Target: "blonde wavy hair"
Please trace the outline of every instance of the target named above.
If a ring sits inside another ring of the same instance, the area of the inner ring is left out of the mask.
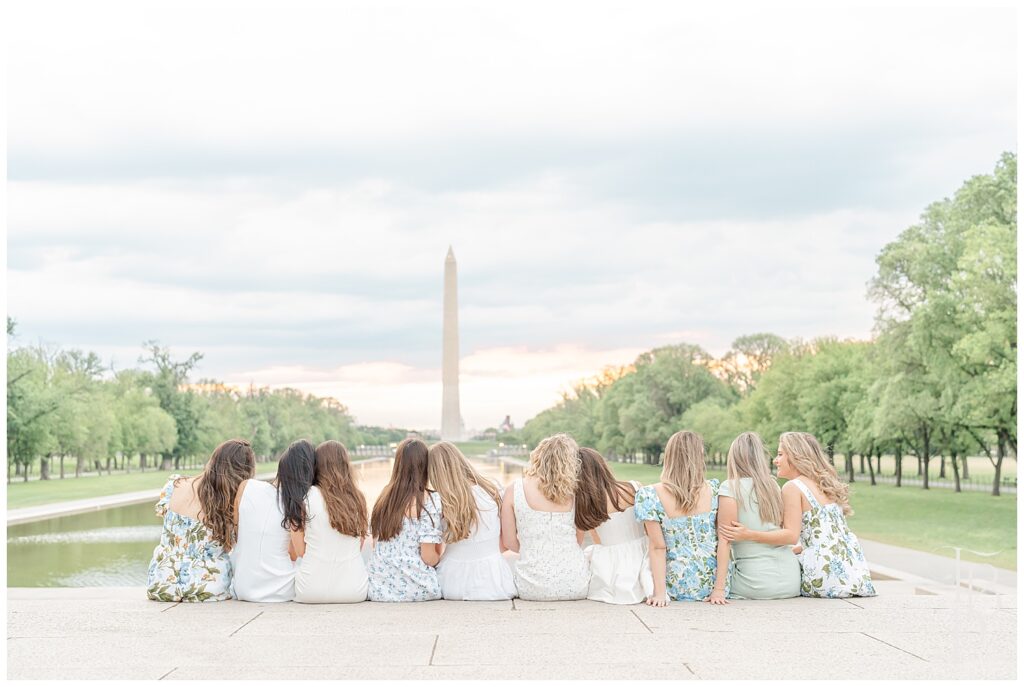
[[[853,511],[849,504],[849,487],[839,479],[835,468],[829,463],[819,442],[812,434],[801,432],[786,432],[780,435],[779,442],[793,468],[801,475],[816,483],[823,494],[841,506],[844,515],[852,515]]]
[[[753,483],[752,493],[762,522],[782,526],[783,504],[780,487],[770,471],[768,454],[761,437],[753,432],[746,432],[739,435],[732,443],[729,449],[727,459],[727,473],[733,497],[736,499],[738,509],[743,510],[743,500],[740,479],[749,477]]]
[[[523,472],[524,476],[533,476],[538,479],[540,491],[546,498],[554,503],[562,504],[573,500],[581,466],[578,444],[571,437],[562,432],[542,440],[530,455],[530,462]]]
[[[431,446],[428,451],[428,478],[431,486],[440,496],[445,527],[444,538],[446,543],[454,543],[468,538],[479,519],[477,502],[472,490],[473,485],[481,486],[500,508],[501,500],[496,485],[482,476],[455,445],[449,442],[443,441]]]
[[[681,431],[672,435],[667,442],[664,454],[664,462],[660,480],[666,490],[676,501],[679,508],[685,513],[693,512],[697,507],[702,489],[705,483],[705,451],[703,439],[699,434],[689,431]]]

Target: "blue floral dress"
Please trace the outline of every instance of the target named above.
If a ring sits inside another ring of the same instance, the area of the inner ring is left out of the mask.
[[[441,500],[437,493],[431,491],[417,520],[409,517],[404,518],[400,533],[391,539],[375,542],[367,570],[368,576],[368,597],[370,601],[392,602],[441,600],[442,595],[436,569],[426,564],[420,556],[420,545],[424,543],[442,543]]]
[[[660,523],[666,546],[666,593],[671,600],[703,600],[709,597],[715,585],[717,566],[717,519],[719,479],[707,480],[712,492],[711,512],[668,518],[654,486],[645,486],[637,490],[635,500],[635,516],[638,521],[656,521]],[[729,585],[727,580],[725,592],[729,593]]]
[[[172,475],[163,489],[155,508],[156,515],[163,518],[163,529],[160,542],[155,549],[148,571],[147,597],[156,601],[190,602],[219,601],[231,599],[232,565],[228,554],[202,521],[170,511],[169,504],[175,481],[182,475]]]
[[[841,506],[837,503],[821,504],[815,497],[810,488],[799,480],[792,480],[806,497],[810,505],[810,510],[803,512],[800,537],[801,553],[797,555],[801,568],[801,596],[826,598],[865,597],[876,595],[862,549],[856,536],[849,528]]]

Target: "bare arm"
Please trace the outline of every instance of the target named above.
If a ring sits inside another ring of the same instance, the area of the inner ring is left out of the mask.
[[[513,495],[513,489],[514,485],[510,485],[506,490],[502,500],[500,517],[501,527],[501,543],[504,549],[518,553],[520,550],[513,505],[514,500]]]
[[[421,558],[427,565],[432,567],[437,565],[440,560],[440,545],[433,543],[420,543],[420,554]]]
[[[240,504],[243,492],[248,483],[249,480],[244,480],[239,484],[233,506],[232,515],[233,521],[236,526],[238,525]]]
[[[654,595],[646,600],[647,605],[658,606],[666,606],[668,601],[666,594],[666,546],[660,524],[655,521],[645,521],[644,525],[649,541],[649,557],[654,586]]]
[[[292,561],[293,561],[304,556],[305,550],[306,549],[304,536],[304,530],[291,530],[289,540],[289,555]]]
[[[722,537],[732,541],[752,541],[772,545],[794,545],[798,543],[802,524],[802,495],[797,486],[788,483],[782,488],[783,506],[783,524],[780,529],[772,531],[756,531],[750,530],[734,520],[721,526],[720,531]]]
[[[720,605],[728,603],[726,599],[725,591],[731,555],[731,541],[719,535],[717,550],[717,564],[715,584],[708,601],[713,604]],[[719,527],[727,523],[732,523],[738,519],[738,511],[736,501],[733,497],[720,496],[717,517],[717,522]]]

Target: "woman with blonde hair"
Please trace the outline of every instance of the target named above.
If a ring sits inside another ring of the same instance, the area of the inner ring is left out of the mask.
[[[577,442],[567,435],[560,433],[542,440],[530,455],[530,461],[521,478],[508,487],[502,500],[501,513],[501,535],[503,546],[519,556],[514,563],[515,582],[521,599],[541,601],[583,599],[587,596],[590,574],[581,546],[584,533],[575,526],[574,498],[580,466]]]
[[[645,601],[649,606],[665,606],[669,600],[704,600],[709,597],[716,582],[716,554],[717,548],[716,517],[718,506],[719,480],[705,480],[705,453],[703,438],[694,432],[680,431],[671,436],[665,448],[663,470],[658,484],[643,487],[636,491],[635,518],[644,524],[649,541],[649,554],[655,592]],[[726,578],[724,590],[728,595],[728,582]]]
[[[750,531],[771,532],[780,530],[784,521],[784,504],[781,489],[771,473],[767,453],[760,436],[753,432],[744,432],[732,442],[727,455],[727,479],[719,489],[718,528],[738,521]],[[726,604],[724,581],[728,575],[731,587],[729,598],[752,599],[776,599],[800,596],[800,564],[789,546],[746,541],[731,542],[723,535],[719,539],[716,584],[709,601],[714,604]],[[789,514],[791,519],[800,517],[797,512]]]
[[[308,519],[303,529],[292,533],[293,554],[302,559],[295,576],[295,601],[302,603],[352,603],[366,600],[368,591],[368,577],[361,550],[369,530],[366,498],[356,485],[346,447],[338,441],[330,440],[316,446],[313,476],[313,484],[306,495]]]
[[[836,598],[855,596],[875,596],[875,592],[859,541],[849,528],[845,516],[853,514],[849,504],[848,486],[840,481],[834,468],[826,459],[819,443],[813,435],[800,432],[785,432],[780,437],[776,465],[779,477],[789,480],[782,490],[784,505],[783,527],[776,531],[760,532],[749,529],[739,522],[722,528],[723,536],[733,541],[750,541],[768,544],[800,544],[795,549],[801,568],[801,596]]]
[[[478,472],[456,446],[445,440],[430,446],[428,453],[428,476],[430,484],[440,498],[444,519],[443,540],[446,546],[436,570],[443,598],[456,600],[501,600],[515,598],[516,590],[512,569],[502,553],[500,543],[500,494],[497,486]]]

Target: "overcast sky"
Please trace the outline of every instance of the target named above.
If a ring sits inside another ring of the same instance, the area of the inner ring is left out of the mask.
[[[157,339],[178,353],[204,352],[199,375],[237,383],[295,387],[342,400],[361,423],[439,427],[443,263],[449,244],[458,258],[462,363],[462,408],[467,427],[483,429],[510,414],[517,425],[554,402],[572,382],[659,345],[690,341],[720,355],[742,334],[769,330],[785,337],[870,337],[875,309],[864,294],[878,251],[916,219],[927,203],[949,195],[970,175],[990,172],[1002,151],[1016,149],[1016,17],[1009,8],[755,8],[696,11],[681,4],[626,3],[280,3],[52,3],[36,0],[8,7],[8,312],[19,322],[20,340],[95,350],[119,368],[135,365],[144,340]]]

